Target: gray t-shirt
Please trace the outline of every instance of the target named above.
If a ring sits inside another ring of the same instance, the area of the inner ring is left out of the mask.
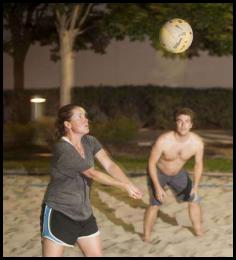
[[[54,209],[61,212],[74,220],[84,220],[90,217],[92,213],[92,210],[89,197],[89,193],[92,180],[84,175],[82,172],[94,166],[94,155],[103,147],[95,137],[88,135],[83,136],[81,141],[84,147],[85,159],[81,156],[72,144],[62,139],[55,143],[53,147],[53,155],[51,165],[51,178],[46,191],[43,202]]]

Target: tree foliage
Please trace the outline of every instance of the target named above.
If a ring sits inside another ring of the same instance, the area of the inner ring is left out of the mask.
[[[17,3],[6,3],[2,6],[4,7],[3,18],[3,25],[5,32],[8,36],[3,39],[3,50],[12,56],[19,50],[23,48],[27,49],[29,45],[33,44],[37,38],[36,33],[38,30],[37,26],[38,26],[40,20],[44,18],[45,12],[47,8],[48,4],[32,3],[23,3],[25,4]]]
[[[92,5],[89,15],[83,25],[84,32],[76,38],[74,46],[74,51],[87,50],[93,50],[99,53],[105,53],[105,49],[113,37],[117,40],[123,40],[127,35],[131,41],[149,39],[154,48],[163,50],[164,54],[169,57],[174,57],[179,56],[188,58],[199,55],[200,51],[207,51],[211,55],[223,56],[224,55],[232,55],[233,49],[233,3],[145,3],[130,3],[126,4],[116,3],[107,4],[101,3],[81,3],[80,16],[82,17],[89,4]],[[11,4],[4,4],[4,20],[8,22],[5,29],[15,32],[15,31],[28,33],[34,31],[34,37],[30,37],[32,42],[37,40],[43,45],[53,45],[52,56],[56,61],[59,58],[58,53],[60,47],[55,25],[55,7],[62,12],[69,14],[76,3],[52,3],[47,5],[47,15],[44,15],[43,19],[39,19],[40,10],[38,10],[34,20],[29,18],[30,11],[39,8],[40,4]],[[189,22],[193,29],[194,39],[190,49],[182,55],[170,54],[161,48],[159,40],[159,32],[162,25],[168,20],[177,17],[182,18]],[[4,50],[11,55],[13,48],[13,38],[9,41],[4,41]],[[15,37],[18,44],[21,34],[19,32]],[[28,12],[28,21],[23,22]],[[10,23],[11,20],[15,21],[14,24]]]
[[[88,50],[92,50],[99,53],[105,53],[106,48],[112,39],[121,40],[128,36],[131,41],[139,41],[150,40],[151,44],[154,48],[162,51],[164,56],[172,58],[176,57],[185,58],[189,58],[199,55],[201,51],[206,51],[211,55],[223,56],[224,55],[232,55],[233,49],[233,3],[128,3],[124,4],[120,3],[42,3],[4,3],[3,21],[4,29],[8,33],[4,33],[3,46],[3,50],[13,57],[14,63],[14,67],[15,87],[20,86],[19,89],[23,89],[23,69],[24,61],[31,44],[38,42],[42,45],[52,45],[51,54],[52,59],[56,61],[60,58],[60,42],[56,27],[55,7],[60,13],[64,13],[66,17],[70,17],[70,13],[73,9],[75,5],[79,5],[79,18],[77,22],[80,32],[76,37],[73,44],[73,51]],[[189,22],[193,29],[194,38],[191,46],[186,52],[179,54],[172,54],[167,52],[161,48],[159,40],[159,32],[162,25],[170,19],[178,17]],[[89,5],[89,12],[83,21],[83,18]]]
[[[73,43],[73,51],[92,50],[96,53],[104,54],[106,48],[110,42],[111,38],[108,34],[104,28],[104,24],[103,20],[105,15],[103,4],[89,3],[57,3],[55,4],[49,4],[49,10],[48,17],[41,21],[39,29],[41,33],[37,33],[39,36],[38,40],[42,46],[48,45],[52,45],[51,52],[51,57],[53,61],[57,61],[61,58],[59,53],[60,51],[60,43],[58,26],[59,16],[64,20],[64,30],[72,30],[77,31],[76,36]],[[76,21],[72,28],[70,28],[74,9],[78,5],[78,12]]]
[[[13,58],[14,76],[14,90],[22,90],[24,87],[24,62],[29,49],[31,45],[35,43],[36,40],[37,28],[39,22],[44,16],[47,8],[47,4],[33,3],[26,3],[22,4],[16,3],[6,3],[2,6],[4,7],[3,18],[4,35],[3,44],[3,51],[9,54]]]
[[[106,16],[107,29],[110,35],[114,36],[118,40],[122,40],[127,34],[132,41],[149,39],[153,47],[162,50],[165,56],[173,58],[174,57],[190,58],[194,56],[199,56],[201,51],[207,51],[211,55],[221,56],[226,55],[232,55],[233,49],[233,3],[155,3],[139,4],[135,3],[127,4],[121,4],[113,3],[107,5],[110,15]],[[180,18],[188,21],[192,28],[194,37],[192,45],[187,51],[182,54],[170,54],[161,48],[159,40],[159,32],[161,27],[164,23],[173,18]]]

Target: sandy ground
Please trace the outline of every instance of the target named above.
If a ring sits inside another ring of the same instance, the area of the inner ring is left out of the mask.
[[[126,193],[122,192],[117,189],[98,184],[94,185],[92,191],[92,201],[95,214],[101,234],[104,256],[118,256],[122,257],[131,256],[160,256],[195,257],[199,256],[214,257],[233,257],[233,200],[232,177],[210,177],[204,176],[201,182],[200,195],[202,198],[203,225],[205,230],[204,236],[200,238],[195,236],[192,231],[187,209],[187,203],[177,203],[172,195],[171,191],[167,191],[169,195],[167,201],[162,207],[152,233],[152,243],[148,244],[143,242],[140,237],[143,227],[143,216],[149,200],[148,195],[145,176],[131,178],[137,185],[143,189],[145,195],[142,200],[134,200],[127,197]],[[36,177],[32,176],[5,176],[3,177],[4,183],[3,189],[4,203],[3,208],[4,212],[3,225],[3,256],[7,257],[14,256],[41,256],[40,230],[39,225],[40,205],[48,180],[47,176]],[[65,256],[84,256],[76,245],[74,248],[66,248],[65,252]]]

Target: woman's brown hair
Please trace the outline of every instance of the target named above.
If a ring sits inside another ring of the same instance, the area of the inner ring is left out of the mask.
[[[56,131],[56,138],[58,139],[65,135],[66,134],[65,129],[64,122],[66,121],[70,121],[71,117],[72,117],[73,113],[72,111],[77,107],[79,106],[74,104],[69,104],[60,108],[57,114],[57,118],[55,123]]]

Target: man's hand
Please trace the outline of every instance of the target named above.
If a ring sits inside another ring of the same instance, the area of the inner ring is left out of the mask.
[[[157,198],[160,202],[164,202],[164,201],[167,196],[167,195],[163,188],[162,187],[158,187],[160,188],[156,189],[156,200]]]
[[[193,187],[190,193],[190,197],[192,198],[191,201],[194,202],[200,202],[201,199],[198,195],[198,188],[197,187]]]
[[[197,187],[193,187],[190,193],[190,196],[194,194],[195,194],[195,197],[198,193],[198,188]]]

